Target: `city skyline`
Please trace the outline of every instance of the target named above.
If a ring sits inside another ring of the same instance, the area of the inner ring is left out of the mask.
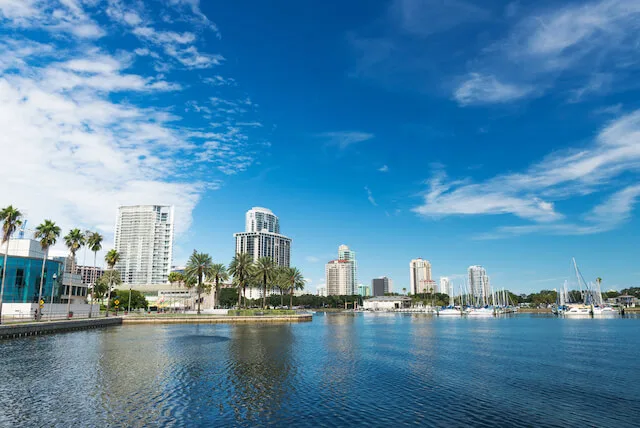
[[[383,275],[395,279],[395,291],[410,287],[406,263],[419,255],[433,263],[433,277],[448,276],[455,285],[463,281],[471,264],[488,267],[493,287],[522,292],[558,288],[568,276],[571,257],[576,257],[587,280],[603,277],[602,289],[620,289],[640,283],[634,236],[639,235],[640,107],[634,73],[640,65],[628,59],[640,10],[621,0],[553,2],[375,0],[358,4],[330,1],[313,4],[313,14],[300,13],[296,20],[282,11],[300,6],[291,1],[282,9],[260,4],[191,1],[151,2],[67,2],[44,0],[16,9],[18,2],[0,3],[2,62],[0,66],[0,142],[13,159],[0,172],[3,187],[0,204],[19,206],[31,226],[52,218],[64,231],[76,227],[102,233],[104,249],[114,247],[113,213],[120,205],[163,204],[175,206],[174,264],[183,264],[194,249],[210,253],[214,259],[227,264],[235,254],[228,237],[242,228],[237,216],[251,206],[266,206],[287,218],[286,235],[296,241],[290,264],[302,269],[312,291],[324,282],[324,265],[342,241],[359,250],[358,274],[363,284]],[[65,254],[64,246],[58,242],[50,254]],[[569,33],[566,28],[566,16],[576,16]]]

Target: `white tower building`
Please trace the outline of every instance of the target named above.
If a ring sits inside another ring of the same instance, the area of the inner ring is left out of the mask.
[[[119,206],[115,232],[115,249],[120,255],[120,259],[114,268],[121,273],[122,281],[127,284],[137,285],[166,283],[171,269],[174,231],[174,206],[154,205]]]
[[[431,265],[429,261],[421,258],[418,258],[410,261],[410,293],[414,295],[422,293],[429,293],[436,290],[436,285],[431,276]]]
[[[477,265],[468,267],[468,276],[469,290],[470,294],[474,296],[477,304],[485,305],[489,303],[490,287],[489,278],[484,267]]]
[[[448,294],[449,296],[453,296],[453,287],[452,283],[448,277],[442,276],[439,280],[439,287],[438,291],[439,293]]]
[[[355,290],[355,285],[353,282],[353,265],[351,261],[345,260],[333,260],[326,264],[325,274],[326,272],[326,291],[327,295],[351,295],[356,294]]]
[[[280,230],[279,219],[271,210],[260,207],[254,207],[245,214],[245,232],[237,233],[234,234],[235,242],[235,254],[250,254],[254,261],[262,257],[270,257],[277,266],[290,267],[291,239],[285,236],[280,234]],[[252,299],[262,298],[262,288],[247,288],[247,298]],[[268,295],[272,293],[267,290]]]
[[[349,249],[348,245],[340,245],[338,249],[338,260],[345,261],[349,261],[351,264],[351,282],[353,286],[352,292],[348,295],[357,294],[358,291],[357,286],[358,283],[357,278],[357,268],[356,253]]]

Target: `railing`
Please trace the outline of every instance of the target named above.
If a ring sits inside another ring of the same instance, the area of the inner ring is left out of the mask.
[[[68,312],[57,312],[49,313],[44,310],[39,320],[36,319],[35,314],[25,314],[19,313],[2,315],[2,324],[8,324],[32,322],[38,321],[43,322],[57,320],[64,320],[68,318]],[[88,311],[87,313],[72,313],[72,316],[68,319],[90,319]],[[105,318],[105,311],[96,311],[91,314],[91,318]],[[124,315],[126,311],[118,310],[118,315]],[[114,311],[110,311],[109,317],[116,315]]]

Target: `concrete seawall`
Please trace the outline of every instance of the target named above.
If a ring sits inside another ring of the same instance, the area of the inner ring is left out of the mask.
[[[40,335],[71,331],[99,328],[116,325],[122,325],[122,317],[110,317],[108,318],[99,318],[76,320],[71,320],[47,322],[48,321],[5,325],[0,325],[0,339],[6,339]]]
[[[130,318],[126,317],[123,318],[123,324],[191,324],[224,323],[228,324],[245,323],[279,323],[302,322],[307,322],[312,321],[312,315],[289,315],[267,316],[202,316],[158,317],[134,317]]]

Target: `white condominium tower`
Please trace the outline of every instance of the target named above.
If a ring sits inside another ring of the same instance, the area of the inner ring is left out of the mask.
[[[120,259],[114,268],[120,272],[123,283],[137,285],[166,283],[171,269],[174,231],[174,206],[154,205],[119,206],[115,232],[115,249],[120,255]]]
[[[415,295],[422,293],[429,293],[435,291],[435,283],[432,279],[431,274],[431,266],[430,262],[421,258],[418,258],[410,261],[410,294]]]
[[[326,264],[326,291],[327,295],[351,295],[356,294],[355,289],[355,284],[353,283],[352,262],[345,260],[332,260]]]
[[[247,253],[251,255],[254,261],[261,257],[268,257],[272,258],[277,266],[282,266],[289,267],[290,263],[291,239],[285,236],[280,234],[279,220],[270,209],[258,207],[254,207],[246,212],[245,232],[234,234],[235,240],[235,252],[242,254]]]
[[[447,294],[450,296],[453,296],[453,285],[449,278],[447,277],[441,276],[439,282],[440,280],[438,292],[440,293]]]
[[[342,260],[351,262],[352,276],[352,281],[354,289],[353,294],[357,294],[357,283],[358,285],[357,276],[357,267],[356,254],[354,251],[350,250],[348,246],[344,245],[340,245],[338,251],[338,260]]]
[[[338,251],[338,259],[330,261],[326,266],[325,272],[326,276],[326,289],[327,295],[354,295],[358,294],[357,272],[357,265],[355,252],[351,250],[345,245],[340,245]]]
[[[487,305],[489,301],[490,287],[489,278],[486,273],[486,270],[481,266],[475,265],[468,268],[468,276],[469,290],[470,294],[474,296],[477,304]]]

